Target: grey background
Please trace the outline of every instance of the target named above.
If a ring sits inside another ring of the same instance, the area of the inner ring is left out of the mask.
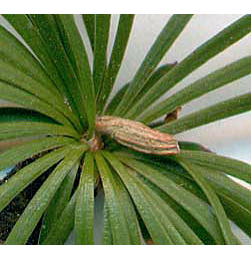
[[[177,135],[178,140],[183,140],[199,142],[211,149],[219,154],[242,160],[251,164],[251,140],[250,136],[251,122],[251,112],[243,114],[203,126]],[[166,22],[170,17],[170,15],[144,15],[136,15],[129,43],[119,75],[116,81],[116,86],[115,91],[127,82],[131,80],[147,52]],[[242,15],[227,15],[195,15],[160,64],[171,63],[175,61],[180,61],[196,48]],[[165,95],[162,99],[181,89],[201,77],[229,63],[251,54],[250,34],[240,41],[212,59],[194,72],[178,84],[169,92]],[[251,75],[243,78],[225,86],[182,107],[181,116],[234,96],[250,92]],[[113,15],[108,54],[110,55],[112,44],[114,40],[118,19],[118,15]],[[243,242],[250,245],[251,241],[247,237],[240,233]],[[0,24],[4,25],[7,29],[12,30],[0,15]],[[90,46],[87,41],[86,46],[89,53],[89,59],[92,60],[90,53]],[[100,204],[101,198],[97,204],[97,209],[102,211]],[[86,38],[86,30],[82,31],[83,38]],[[76,21],[80,24],[80,17],[76,15]],[[243,184],[250,188],[250,185]],[[100,220],[96,223],[101,223]]]

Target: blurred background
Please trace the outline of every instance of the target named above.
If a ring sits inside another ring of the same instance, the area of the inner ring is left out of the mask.
[[[251,164],[251,112],[242,114],[197,128],[178,135],[177,139],[182,140],[198,142],[202,144],[218,154],[241,160]],[[136,15],[129,43],[119,75],[116,81],[116,86],[114,93],[122,86],[133,78],[135,73],[143,59],[161,30],[171,15]],[[167,63],[179,62],[196,48],[202,44],[208,39],[239,18],[242,15],[229,14],[225,15],[204,14],[200,15],[194,15],[178,39],[163,59],[160,65]],[[162,99],[183,88],[189,84],[213,71],[241,58],[251,54],[251,47],[250,43],[251,35],[247,36],[202,66],[178,84],[162,98]],[[251,75],[249,75],[197,99],[182,107],[180,114],[182,116],[199,109],[238,95],[250,92],[251,80]],[[113,15],[111,29],[108,55],[110,55],[112,46],[114,40],[118,19],[118,15]],[[96,208],[97,212],[97,229],[103,225],[100,217],[102,212],[102,196],[98,196]],[[243,243],[247,244],[251,244],[251,240],[233,226]],[[15,33],[5,20],[0,15],[0,24],[4,26],[9,30]],[[88,51],[90,62],[92,59],[90,45],[86,41],[86,47]],[[81,17],[76,14],[76,20],[79,26],[81,23]],[[85,30],[81,30],[83,39],[87,39],[87,35]],[[100,238],[98,230],[96,236],[98,242]],[[250,188],[250,185],[242,184]]]

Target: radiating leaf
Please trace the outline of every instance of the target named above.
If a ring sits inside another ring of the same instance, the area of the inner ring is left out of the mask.
[[[77,192],[77,198],[75,210],[74,235],[75,235],[75,244],[86,245],[94,245],[94,159],[92,153],[87,153],[84,160],[84,163],[81,174],[79,186]]]
[[[144,111],[154,102],[170,89],[187,76],[192,72],[201,66],[209,60],[224,50],[238,41],[246,35],[251,32],[251,15],[245,15],[239,19],[228,26],[196,49],[190,54],[173,69],[164,77],[160,80],[147,92],[145,96],[138,101],[136,105],[131,108],[126,114],[126,118],[135,119]]]
[[[38,159],[34,162],[30,164],[23,168],[14,175],[6,182],[0,186],[0,211],[17,195],[26,187],[43,173],[58,162],[64,158],[71,148],[70,146],[68,147],[63,147],[56,150]]]
[[[73,185],[78,171],[79,165],[78,161],[66,176],[58,190],[56,192],[45,212],[43,217],[43,221],[41,227],[39,238],[39,244],[43,244],[44,239],[45,240],[49,233],[57,223],[57,222],[68,203],[73,189]]]
[[[62,94],[64,94],[65,90],[64,83],[57,70],[53,60],[47,50],[46,45],[37,28],[32,22],[27,15],[23,14],[3,14],[3,16],[13,27],[21,36],[41,62],[44,68],[48,74]]]
[[[0,96],[2,100],[8,101],[24,106],[24,107],[41,113],[46,115],[63,124],[72,126],[71,125],[64,115],[53,107],[32,94],[13,85],[5,83],[1,81],[0,82]]]
[[[211,205],[212,206],[218,221],[221,228],[222,233],[224,237],[225,241],[226,244],[230,244],[235,245],[236,243],[234,236],[231,230],[230,224],[227,218],[226,214],[222,205],[221,204],[219,199],[212,188],[210,186],[205,180],[204,178],[200,176],[200,169],[202,168],[198,168],[193,164],[183,159],[178,159],[181,164],[192,176],[202,189],[206,195]]]
[[[220,171],[233,176],[239,179],[246,181],[247,183],[251,183],[251,165],[248,164],[238,160],[229,158],[222,156],[217,155],[210,153],[199,151],[180,151],[182,152],[174,157],[187,159],[193,163],[206,167]]]
[[[110,223],[110,218],[108,210],[107,202],[108,203],[105,199],[104,206],[104,222],[103,235],[102,244],[105,245],[113,245],[112,230]]]
[[[15,146],[5,151],[0,153],[0,170],[17,164],[17,163],[22,161],[33,156],[34,155],[44,151],[52,149],[66,145],[74,142],[75,141],[71,138],[63,137],[48,137],[38,140],[31,141],[17,146]]]
[[[27,122],[22,122],[0,123],[0,140],[12,139],[14,138],[30,136],[52,135],[61,136],[67,136],[72,137],[78,139],[81,137],[79,135],[74,129],[54,124],[45,123],[33,122]]]
[[[207,167],[201,173],[207,180],[210,184],[212,188],[216,191],[229,218],[245,232],[250,235],[250,229],[248,224],[251,220],[251,212],[249,211],[250,205],[249,201],[250,201],[251,192],[243,186],[233,181],[223,173],[211,169]],[[139,154],[127,154],[123,153],[123,156],[127,156],[129,158],[134,158],[141,161],[150,166],[155,168],[169,178],[174,181],[179,185],[188,190],[200,198],[207,202],[209,202],[198,186],[181,166],[162,157],[162,161],[156,158],[148,158],[145,156],[139,156]],[[203,235],[202,239],[206,238],[206,242],[212,243],[205,232],[198,227],[195,219],[191,219],[191,217],[187,216],[186,212],[182,211],[178,205],[174,203],[170,204],[186,221],[192,227],[194,231],[199,231],[198,235]],[[204,150],[204,146],[203,148],[197,146],[197,150]]]
[[[107,49],[109,37],[110,27],[110,23],[111,15],[109,14],[96,14],[95,17],[95,38],[94,51],[93,72],[93,78],[95,89],[96,96],[97,96],[101,88],[102,88],[103,80],[105,74],[107,62]]]
[[[97,105],[98,114],[102,113],[107,100],[108,99],[113,87],[119,71],[121,66],[128,42],[134,19],[134,14],[121,14],[119,20],[118,26],[112,51],[108,66],[107,67],[106,73],[103,80],[103,86],[98,94],[97,101],[98,107]]]
[[[91,138],[93,133],[95,124],[95,113],[96,115],[94,88],[91,73],[90,67],[86,51],[79,32],[75,23],[73,15],[67,14],[63,14],[61,15],[55,15],[55,18],[59,27],[60,32],[62,36],[66,52],[77,77],[78,83],[75,90],[74,89],[73,97],[76,102],[83,124],[85,119],[83,118],[86,112],[89,126],[88,133]],[[69,85],[69,89],[73,88],[73,86]]]
[[[79,159],[81,157],[83,148],[81,146],[70,151],[70,153],[66,156],[62,162],[60,162],[53,172],[49,176],[43,184],[29,203],[20,217],[6,240],[6,244],[25,244],[41,217],[54,195],[56,191],[60,186],[65,177],[70,170]]]
[[[166,125],[155,128],[160,131],[171,134],[177,134],[199,126],[223,119],[229,117],[242,113],[246,112],[251,110],[251,94],[247,93],[218,103],[201,110],[192,113],[186,116],[180,118]]]
[[[74,222],[74,211],[76,203],[77,192],[75,190],[75,192],[66,206],[57,222],[49,233],[47,237],[43,242],[42,244],[45,245],[63,245],[69,236],[70,232],[73,230]]]
[[[164,219],[165,218],[159,207],[156,201],[156,197],[152,199],[152,195],[153,196],[148,188],[144,186],[142,182],[141,182],[136,178],[130,172],[111,154],[106,154],[106,156],[126,186],[147,228],[152,238],[156,244],[174,244],[170,237],[166,228]]]
[[[215,217],[213,213],[209,211],[209,206],[200,199],[174,182],[168,179],[157,171],[150,167],[142,163],[136,161],[132,159],[128,160],[123,158],[123,162],[126,162],[127,164],[156,185],[165,192],[191,214],[209,233],[213,237],[217,243],[222,244],[223,242],[223,238],[221,233],[217,222]]]
[[[180,106],[203,95],[229,83],[234,81],[251,73],[251,56],[248,56],[232,63],[222,68],[217,70],[198,80],[181,90],[176,93],[155,106],[141,116],[139,120],[147,124],[160,117],[163,115],[171,112]]]
[[[138,94],[133,104],[139,99],[162,77],[173,68],[176,64],[177,63],[172,63],[174,64],[166,64],[162,66],[161,66],[156,70],[155,70],[151,76],[146,82],[143,88]],[[121,101],[130,84],[131,83],[127,83],[117,92],[108,105],[106,111],[105,109],[105,114],[110,115],[112,115],[114,111],[117,107]]]
[[[92,51],[94,51],[95,35],[95,16],[97,15],[93,14],[83,14],[82,17],[87,33],[89,38],[92,49]]]
[[[112,173],[108,165],[100,153],[96,153],[95,156],[104,189],[105,196],[105,200],[107,204],[108,213],[110,222],[110,226],[112,230],[113,244],[120,244],[124,245],[131,244],[140,244],[140,239],[137,225],[136,214],[130,200],[130,198],[126,190],[118,176],[116,174]]]
[[[142,89],[144,85],[166,53],[172,45],[188,23],[192,16],[193,15],[186,14],[178,15],[173,15],[162,30],[158,37],[155,41],[135,75],[123,98],[122,102],[119,105],[115,111],[115,115],[119,116],[123,116],[128,114],[128,109],[130,109],[133,101],[137,95]]]
[[[7,30],[4,27],[0,26],[0,60],[13,66],[15,69],[20,71],[27,75],[44,86],[59,99],[63,100],[63,98],[60,94],[55,85],[36,58],[28,50],[18,39]],[[22,60],[22,62],[19,61]]]

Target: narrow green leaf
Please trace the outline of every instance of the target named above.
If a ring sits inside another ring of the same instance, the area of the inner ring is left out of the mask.
[[[50,135],[63,136],[67,136],[72,137],[78,139],[80,138],[80,136],[74,129],[59,125],[46,123],[32,122],[27,122],[23,122],[1,123],[0,126],[0,140],[12,139],[14,138],[30,136]]]
[[[200,176],[200,169],[202,168],[195,167],[197,166],[183,159],[179,159],[179,161],[183,167],[187,170],[202,189],[206,195],[210,203],[213,208],[218,221],[221,228],[222,233],[224,237],[225,241],[226,244],[235,245],[236,243],[232,233],[230,225],[223,207],[221,204],[219,199],[214,191],[210,186],[204,179],[204,178]]]
[[[246,224],[251,222],[250,203],[251,192],[247,189],[241,185],[233,181],[227,176],[223,173],[206,167],[204,171],[201,171],[201,173],[207,180],[210,184],[212,188],[216,191],[223,205],[228,217],[238,225],[242,230],[248,234],[250,234],[250,229],[248,224]],[[193,193],[200,198],[207,202],[209,202],[198,186],[193,180],[191,176],[178,164],[166,159],[164,160],[156,160],[156,158],[147,159],[147,158],[137,156],[133,156],[128,154],[129,158],[134,158],[140,160],[152,167],[156,168],[163,173],[167,177],[174,181],[179,185]],[[188,216],[186,216],[185,212],[172,203],[170,206],[175,206],[174,209],[181,213],[180,216],[185,217],[186,223],[193,224],[193,228],[194,232],[199,231],[198,235],[201,235],[203,231],[203,237],[200,238],[204,240],[205,236],[206,242],[209,241],[208,237],[201,228],[200,226],[196,226],[196,220]],[[200,149],[202,148],[197,145],[197,150]],[[127,154],[123,154],[124,157]],[[204,150],[204,147],[201,149]]]
[[[42,139],[33,141],[27,142],[21,145],[13,147],[5,151],[0,153],[0,170],[4,170],[3,169],[14,165],[41,152],[59,147],[69,144],[74,142],[72,138],[62,137],[47,137]]]
[[[57,223],[57,222],[68,203],[70,199],[71,194],[73,187],[74,182],[78,171],[79,165],[78,161],[66,176],[58,190],[56,192],[45,212],[43,219],[42,227],[41,227],[39,239],[39,244],[42,244],[44,240],[45,240],[49,233]]]
[[[18,107],[0,107],[0,123],[6,123],[25,122],[38,122],[45,123],[58,124],[56,121],[51,118],[44,115],[35,111],[22,108]]]
[[[79,186],[77,192],[77,198],[75,210],[75,221],[74,226],[75,244],[86,245],[94,245],[94,159],[91,153],[87,153],[84,160],[84,163],[81,174]]]
[[[50,43],[55,44],[57,43],[53,39],[56,37],[57,33],[51,33],[54,35],[42,38],[40,31],[30,18],[28,15],[20,14],[3,14],[4,18],[8,21],[21,36],[41,62],[44,69],[55,84],[61,94],[65,96],[73,108],[74,110],[74,103],[71,94],[66,87],[66,82],[64,79],[64,75],[60,75],[59,71],[57,69],[57,65],[61,64],[56,56],[57,52],[56,50],[51,50],[51,53],[48,47],[49,44],[47,39],[51,39]],[[79,127],[80,122],[73,121],[76,127]],[[71,119],[75,119],[75,115],[73,112]],[[45,27],[50,25],[48,23],[44,23]],[[66,71],[65,73],[67,76],[68,74]]]
[[[251,110],[251,94],[247,93],[218,103],[201,110],[192,113],[186,116],[180,118],[166,125],[163,125],[156,128],[159,131],[171,134],[177,134],[191,129],[206,124],[236,115],[242,113],[246,112]]]
[[[67,155],[62,162],[60,162],[53,172],[52,172],[32,199],[20,217],[6,240],[6,244],[25,244],[27,240],[36,226],[42,215],[49,204],[55,193],[64,179],[67,174],[74,165],[80,158],[83,152],[81,146],[70,151]]]
[[[163,200],[157,199],[159,203],[158,207],[162,209],[163,213],[169,218],[173,226],[179,233],[182,238],[183,243],[178,236],[178,240],[175,236],[173,240],[174,244],[192,244],[190,245],[199,244],[204,244],[200,239],[197,234],[201,235],[202,231],[204,236],[206,232],[204,230],[192,216],[179,205],[169,196],[161,190],[154,184],[135,171],[131,171],[129,170],[131,174],[133,174],[143,182],[147,186],[152,189],[154,193],[153,197],[157,195]],[[172,232],[170,229],[169,233],[172,239],[171,232]],[[166,225],[170,225],[167,220]],[[212,240],[211,236],[209,240]],[[209,236],[207,233],[207,238]],[[190,222],[193,221],[193,223]]]
[[[93,72],[93,78],[95,89],[96,96],[97,96],[102,86],[104,75],[106,70],[107,60],[107,49],[109,37],[110,27],[110,23],[111,15],[109,14],[96,14],[95,17],[95,38],[94,51]]]
[[[95,36],[95,16],[97,15],[93,14],[83,14],[82,17],[87,33],[89,38],[92,49],[93,53],[94,52]]]
[[[108,99],[113,87],[119,71],[121,66],[122,61],[125,53],[129,38],[133,23],[134,19],[134,15],[132,14],[121,14],[120,16],[117,30],[115,40],[112,51],[109,63],[105,75],[104,74],[103,86],[98,94],[97,101],[98,107],[97,105],[98,113],[98,114],[102,113],[103,110],[105,106],[107,99]]]
[[[132,159],[129,160],[124,158],[123,157],[123,161],[157,186],[164,191],[179,204],[185,208],[209,233],[215,240],[219,244],[225,243],[224,242],[219,226],[213,213],[209,211],[209,205],[179,185],[167,178],[159,172],[148,166],[143,163],[138,162]]]
[[[165,114],[169,113],[174,110],[178,107],[205,94],[236,80],[247,75],[251,73],[251,56],[248,56],[232,63],[200,79],[171,96],[155,106],[141,116],[140,116],[139,120],[147,124],[160,117]]]
[[[55,151],[51,152],[39,159],[23,168],[14,175],[6,182],[0,186],[0,211],[20,192],[43,173],[58,162],[63,159],[66,154],[68,153],[71,148],[70,147],[64,147],[60,148]]]
[[[232,200],[237,203],[244,208],[251,213],[251,190],[234,181],[228,177],[228,176],[223,173],[216,170],[213,170],[207,167],[202,167],[196,164],[196,168],[200,169],[200,172],[203,177],[204,178],[209,182],[211,187],[218,193],[222,196],[230,198]]]
[[[107,201],[106,199],[104,202],[104,222],[103,235],[102,244],[105,245],[113,245],[112,230],[110,223],[110,218],[108,210]]]
[[[95,125],[95,113],[96,115],[95,106],[95,98],[94,89],[90,67],[86,51],[79,32],[76,26],[73,15],[65,14],[60,15],[55,15],[56,20],[62,34],[64,41],[65,50],[77,76],[78,83],[75,90],[73,94],[74,100],[76,100],[81,119],[83,122],[84,112],[85,112],[87,116],[89,126],[88,133],[90,138],[93,133]]]
[[[130,108],[137,95],[142,89],[147,80],[151,75],[161,60],[172,45],[183,30],[193,15],[185,14],[187,15],[173,15],[169,20],[164,27],[148,53],[133,79],[128,89],[125,94],[123,99],[115,111],[115,115],[120,116],[124,116]]]
[[[249,213],[248,206],[251,196],[250,191],[231,180],[224,174],[206,167],[206,171],[201,172],[210,184],[212,188],[216,191],[223,205],[228,217],[238,225],[242,230],[248,234],[250,234],[250,229],[248,224],[251,220],[251,213]],[[150,166],[155,168],[167,177],[203,200],[208,203],[207,198],[192,178],[179,164],[162,157],[157,159],[156,157],[148,158],[149,156],[144,155],[144,156],[137,154],[116,152],[116,156],[120,157],[120,156],[128,158],[134,158],[141,161]],[[169,197],[168,201],[169,205],[182,217],[203,241],[205,244],[214,244],[210,237],[193,217],[188,215],[177,203],[173,203]],[[197,150],[202,148],[197,146]],[[240,201],[242,205],[239,204]]]
[[[145,182],[145,179],[141,178],[137,172],[129,168],[128,169],[128,173],[133,176],[140,180],[143,189],[145,189],[149,195],[152,201],[151,207],[155,207],[155,211],[158,212],[157,219],[162,222],[173,244],[178,245],[183,245],[190,244],[190,240],[196,240],[195,244],[203,244],[196,236],[192,231],[176,213],[169,206],[166,202],[159,194],[152,186],[149,182]],[[187,241],[185,241],[184,234],[185,234]],[[190,234],[193,234],[191,239]]]
[[[116,109],[123,98],[124,95],[128,88],[130,84],[130,82],[126,84],[121,88],[120,88],[109,103],[104,113],[104,114],[108,115],[112,115]]]
[[[156,198],[152,198],[153,194],[152,195],[148,187],[144,186],[142,182],[136,178],[129,171],[116,157],[108,153],[104,153],[107,158],[112,166],[116,171],[126,186],[147,228],[153,240],[157,244],[162,244],[164,245],[169,244],[173,244],[165,225],[163,212],[161,212],[161,208],[157,207]]]
[[[4,27],[0,26],[0,59],[13,66],[17,70],[21,71],[25,74],[30,76],[33,79],[40,83],[44,86],[60,100],[62,97],[57,89],[57,88],[53,82],[45,71],[41,65],[28,49],[13,35],[7,30]],[[22,60],[22,62],[19,61]]]
[[[201,66],[209,60],[242,38],[246,35],[251,32],[251,15],[245,15],[224,29],[216,35],[207,41],[199,47],[189,55],[182,61],[164,77],[156,83],[154,87],[152,87],[140,101],[127,112],[126,117],[132,119],[136,118],[144,111],[154,102],[170,89],[192,72]]]
[[[246,181],[247,183],[251,183],[251,165],[248,164],[238,160],[225,157],[210,153],[199,151],[183,151],[185,150],[181,151],[179,155],[174,156],[174,158],[183,158],[189,160],[193,163],[206,167],[220,171],[235,177],[242,180]]]
[[[60,76],[63,80],[65,87],[64,93],[66,96],[72,109],[79,116],[81,124],[85,125],[83,114],[83,110],[84,104],[80,94],[79,87],[79,83],[77,77],[70,59],[64,45],[64,36],[61,36],[62,32],[60,24],[56,18],[59,16],[48,14],[30,14],[28,16],[30,20],[37,30],[42,38],[44,44],[47,51],[50,55],[55,65]],[[73,30],[71,34],[75,33],[74,27],[71,26],[73,24],[69,24],[69,27]]]
[[[55,225],[49,233],[47,237],[43,242],[42,244],[45,245],[63,245],[69,236],[70,232],[73,230],[74,222],[74,211],[76,203],[77,192],[75,190],[75,192],[71,198],[67,205],[63,211],[60,217]]]
[[[174,64],[166,64],[160,67],[154,72],[153,73],[149,79],[148,79],[143,88],[138,94],[133,104],[138,100],[162,77],[173,68],[176,64],[177,63],[172,63]],[[125,85],[117,92],[108,105],[106,111],[105,109],[105,114],[110,115],[112,115],[115,110],[122,99],[130,84],[131,83],[128,83]]]
[[[95,156],[97,164],[101,177],[102,183],[104,188],[105,198],[107,205],[109,218],[110,222],[110,226],[112,230],[113,243],[125,245],[130,244],[140,244],[140,238],[137,225],[136,214],[133,207],[128,194],[118,175],[112,173],[108,165],[100,153],[96,153]]]
[[[13,27],[17,31],[39,59],[41,62],[43,67],[58,88],[63,95],[65,90],[65,88],[63,80],[60,76],[52,59],[46,48],[46,45],[37,28],[25,14],[3,14],[3,16]]]
[[[33,95],[37,99],[46,104],[47,108],[49,106],[51,111],[55,111],[54,114],[59,113],[68,119],[67,121],[64,119],[69,125],[71,125],[68,121],[70,121],[74,122],[74,116],[67,106],[64,104],[62,96],[61,97],[50,90],[47,86],[42,84],[31,77],[30,73],[26,74],[21,71],[17,69],[12,65],[3,61],[0,56],[0,80],[1,84],[7,84],[11,86]],[[53,95],[53,98],[47,98]]]
[[[201,144],[194,142],[184,141],[180,141],[179,143],[178,141],[180,149],[183,150],[196,150],[208,152],[212,152],[206,147],[201,145]]]
[[[237,203],[227,197],[223,196],[220,198],[228,217],[232,221],[243,231],[250,237],[251,237],[250,223],[251,223],[251,213],[247,211]]]
[[[32,94],[13,85],[0,81],[0,96],[2,100],[13,102],[13,103],[21,105],[32,110],[34,110],[41,113],[46,115],[63,124],[72,126],[71,125],[64,115],[63,115],[52,106]]]

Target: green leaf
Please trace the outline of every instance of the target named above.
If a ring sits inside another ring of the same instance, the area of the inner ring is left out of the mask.
[[[209,233],[215,240],[218,244],[222,244],[224,241],[222,235],[215,217],[213,213],[209,211],[209,205],[205,203],[199,198],[183,188],[179,185],[167,178],[159,172],[148,166],[143,163],[138,162],[130,158],[129,160],[125,158],[119,158],[128,165],[138,172],[147,179],[156,185],[162,190],[164,191],[173,199],[191,214]]]
[[[6,182],[0,186],[0,211],[17,195],[26,187],[43,173],[58,162],[63,159],[66,154],[68,153],[71,148],[66,146],[49,153],[41,158],[23,168],[14,175]]]
[[[234,81],[251,73],[251,56],[248,56],[232,63],[222,68],[215,71],[191,84],[155,106],[141,116],[140,116],[139,120],[147,124],[160,117],[163,115],[171,112],[182,105],[203,95],[229,83]]]
[[[0,107],[0,123],[6,123],[25,122],[38,122],[45,123],[58,124],[56,121],[51,118],[39,113],[35,111],[17,107]]]
[[[153,73],[150,77],[145,84],[143,89],[139,92],[133,104],[138,100],[162,77],[176,65],[176,63],[172,63],[174,64],[166,64],[160,67],[156,70]],[[121,101],[130,84],[131,83],[128,83],[125,85],[117,92],[108,105],[106,111],[105,109],[105,114],[110,115],[112,115],[115,110]]]
[[[6,244],[25,244],[27,240],[36,226],[42,215],[49,204],[55,193],[66,176],[74,165],[80,158],[83,153],[82,146],[74,149],[69,152],[62,162],[59,163],[55,169],[49,176],[35,195],[29,203],[25,210],[20,217],[6,240]]]
[[[210,184],[212,188],[216,191],[223,205],[228,217],[238,225],[242,230],[248,234],[250,233],[250,229],[248,223],[250,223],[251,215],[248,210],[249,206],[245,206],[250,202],[250,191],[246,189],[246,188],[231,180],[224,174],[206,167],[204,171],[201,172]],[[122,152],[122,157],[134,158],[141,161],[162,173],[167,177],[203,200],[208,203],[208,201],[204,194],[188,173],[178,164],[168,158],[143,156],[139,154],[126,153]],[[203,241],[205,244],[213,244],[208,234],[206,233],[195,219],[188,215],[186,211],[182,210],[178,204],[172,202],[169,197],[168,203],[189,225]],[[116,152],[116,156],[120,156],[121,152]],[[197,148],[201,149],[197,144]]]
[[[82,17],[87,33],[89,38],[92,50],[93,51],[94,51],[95,37],[95,16],[97,15],[93,14],[83,14]]]
[[[133,79],[128,89],[125,94],[123,99],[115,111],[114,115],[121,116],[128,115],[127,111],[131,106],[137,95],[143,88],[144,84],[154,71],[161,60],[172,45],[183,30],[193,15],[185,14],[187,15],[173,15],[162,30],[158,37],[155,41],[145,58]]]
[[[96,113],[94,88],[92,78],[91,71],[86,51],[79,32],[74,21],[73,15],[65,14],[61,15],[55,15],[55,18],[59,27],[62,36],[65,49],[66,52],[77,77],[78,83],[72,95],[79,111],[80,116],[84,125],[84,117],[86,112],[89,126],[88,132],[89,138],[92,137],[95,125],[95,117]],[[70,85],[67,85],[69,89],[74,88]]]
[[[4,170],[3,169],[14,165],[41,152],[59,147],[69,144],[74,142],[72,138],[62,137],[47,137],[42,139],[33,141],[27,142],[21,145],[13,147],[5,151],[0,153],[0,170]]]
[[[63,95],[64,91],[64,87],[65,88],[63,80],[58,73],[55,65],[51,57],[46,48],[46,45],[37,28],[31,21],[27,15],[23,14],[3,14],[3,16],[13,27],[20,35],[31,49],[41,62],[44,69],[48,74]]]
[[[112,115],[116,109],[123,98],[124,95],[128,88],[130,84],[130,82],[126,84],[121,88],[120,88],[111,100],[108,105],[104,113],[104,114],[108,115]]]
[[[140,244],[140,239],[135,212],[129,196],[123,184],[119,178],[116,174],[112,173],[108,165],[100,153],[96,153],[95,157],[99,171],[100,173],[105,195],[105,200],[107,204],[110,226],[112,230],[113,244],[120,244],[124,245],[131,244]]]
[[[78,171],[79,165],[78,161],[66,176],[58,190],[56,192],[45,212],[44,214],[42,226],[40,232],[39,240],[39,244],[42,244],[44,240],[45,240],[49,233],[57,223],[57,222],[68,203],[73,189],[73,185]]]
[[[199,151],[186,151],[182,150],[179,154],[174,156],[174,158],[181,159],[183,158],[201,166],[206,167],[220,171],[235,177],[242,180],[246,181],[247,183],[251,183],[251,165],[250,165],[238,160],[225,157],[210,153]]]
[[[227,27],[196,49],[167,74],[167,75],[160,80],[148,91],[144,97],[139,100],[136,105],[131,108],[125,115],[127,118],[134,119],[136,118],[144,111],[154,102],[179,82],[195,70],[201,66],[209,60],[233,44],[238,41],[246,35],[251,32],[251,15],[245,15]]]
[[[92,153],[86,153],[80,179],[80,181],[77,192],[77,197],[75,211],[74,236],[75,234],[75,244],[86,245],[94,245],[94,159]]]
[[[67,205],[63,211],[57,222],[53,227],[49,233],[47,237],[43,242],[42,244],[45,245],[63,245],[69,236],[69,235],[73,228],[74,224],[74,211],[76,203],[77,192],[75,190],[75,192],[71,198]]]
[[[250,223],[251,221],[251,213],[246,210],[237,203],[227,197],[222,196],[220,199],[229,219],[232,221],[241,229],[250,237],[251,237]]]
[[[250,204],[251,196],[251,191],[245,187],[229,178],[228,176],[223,173],[216,170],[213,170],[207,167],[203,167],[196,165],[196,168],[200,169],[200,172],[203,177],[204,178],[209,182],[211,187],[218,193],[222,196],[230,198],[232,200],[243,208],[251,213],[251,202]]]
[[[121,66],[128,42],[134,19],[134,14],[121,14],[119,20],[118,26],[115,39],[110,59],[103,81],[103,86],[98,94],[97,100],[97,104],[98,114],[102,113],[107,100],[108,99],[113,87],[119,71]]]
[[[84,104],[80,94],[79,88],[79,84],[76,73],[70,59],[68,55],[70,52],[66,51],[67,43],[65,47],[64,32],[61,27],[62,24],[59,21],[58,16],[54,15],[46,14],[33,14],[28,16],[30,20],[39,32],[39,33],[43,40],[47,51],[50,54],[60,76],[64,80],[65,88],[64,93],[68,99],[70,105],[75,112],[79,116],[81,124],[85,125],[83,115],[83,110]],[[74,30],[73,33],[75,33],[74,27],[69,24],[70,28]]]
[[[62,96],[60,96],[50,89],[50,85],[44,85],[39,82],[31,76],[29,72],[25,73],[14,66],[5,60],[0,53],[0,81],[3,82],[13,85],[26,91],[41,99],[42,100],[47,103],[55,106],[58,110],[62,110],[66,108],[68,109],[63,102]],[[53,95],[53,103],[51,99],[48,99],[48,96],[50,96]]]
[[[226,214],[222,205],[221,204],[219,199],[214,191],[210,186],[205,180],[204,178],[200,176],[201,171],[199,170],[202,168],[195,167],[197,166],[183,159],[178,160],[185,169],[190,173],[193,178],[199,185],[206,195],[211,205],[212,206],[216,216],[226,243],[226,244],[235,245],[236,243],[234,236],[231,230],[230,224],[227,218]]]
[[[14,85],[8,84],[1,81],[0,82],[0,96],[2,100],[4,100],[12,102],[16,104],[18,104],[30,109],[41,113],[46,115],[63,124],[72,126],[69,122],[67,118],[58,111],[52,106],[30,93],[17,87]]]
[[[0,59],[6,63],[10,64],[11,66],[15,67],[15,69],[20,71],[29,76],[34,80],[38,82],[44,86],[60,100],[63,100],[60,94],[55,85],[36,58],[34,57],[22,43],[7,30],[4,27],[0,26]],[[19,61],[22,60],[22,62]]]
[[[63,69],[63,71],[58,71],[58,66],[65,66],[62,62],[62,57],[58,57],[62,52],[63,47],[61,43],[57,31],[55,34],[55,23],[54,23],[51,18],[49,23],[45,22],[43,23],[45,36],[41,35],[41,31],[34,22],[29,15],[17,14],[19,15],[7,14],[3,14],[4,18],[8,21],[21,36],[41,62],[43,67],[58,88],[61,93],[67,98],[71,106],[76,113],[77,111],[72,96],[67,87],[65,79],[69,73]],[[47,18],[52,16],[48,15],[47,14]],[[46,35],[47,33],[50,35]],[[50,41],[47,40],[50,39]],[[72,84],[69,85],[72,86]]]
[[[110,217],[109,215],[107,203],[108,203],[106,199],[104,202],[104,220],[103,237],[102,244],[105,245],[113,245],[112,230],[110,222]]]
[[[95,38],[94,51],[93,72],[93,78],[95,89],[96,96],[97,96],[102,86],[103,82],[104,75],[106,70],[107,60],[107,49],[109,37],[110,27],[110,23],[111,15],[109,14],[96,14],[95,17]]]
[[[155,129],[165,133],[173,134],[177,134],[197,127],[203,125],[216,121],[236,115],[242,113],[246,112],[251,110],[251,94],[247,93],[218,103],[201,110],[192,113],[186,116],[180,118],[166,125],[163,125],[156,128]]]
[[[165,225],[167,220],[161,209],[158,204],[159,204],[158,199],[152,194],[150,189],[146,186],[138,179],[120,162],[116,158],[116,157],[111,154],[105,153],[105,155],[114,169],[115,169],[126,186],[146,226],[152,238],[156,244],[173,244],[172,240]],[[168,221],[169,226],[171,221]]]
[[[0,123],[0,140],[14,139],[14,138],[30,136],[52,135],[61,136],[67,136],[79,139],[80,137],[79,135],[74,129],[63,126],[52,124],[47,123],[31,122],[22,122]]]

